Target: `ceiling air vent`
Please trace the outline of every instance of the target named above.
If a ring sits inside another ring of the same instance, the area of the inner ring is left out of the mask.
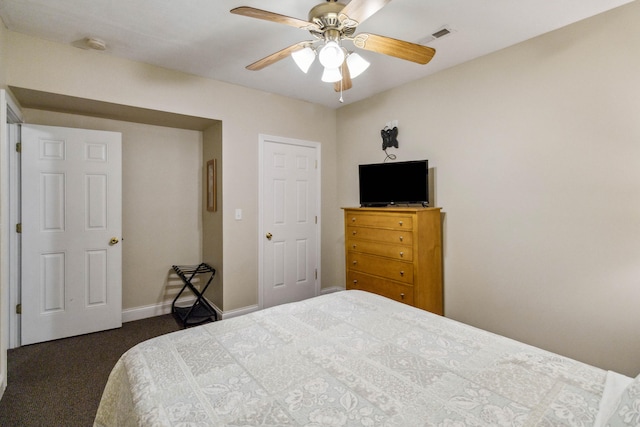
[[[449,26],[444,26],[439,29],[423,39],[419,41],[419,44],[425,45],[434,41],[442,38],[448,36],[454,32]]]
[[[448,28],[444,28],[432,34],[433,37],[436,38],[440,38],[445,36],[451,33],[451,32]]]

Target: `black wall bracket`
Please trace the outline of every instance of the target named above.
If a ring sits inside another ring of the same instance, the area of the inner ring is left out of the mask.
[[[390,128],[386,127],[381,130],[382,142],[382,150],[386,150],[387,148],[392,147],[398,148],[398,142],[397,138],[398,132],[398,128],[396,127]]]

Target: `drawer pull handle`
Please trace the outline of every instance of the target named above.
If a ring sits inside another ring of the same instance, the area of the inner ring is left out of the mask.
[[[400,271],[400,275],[403,276],[404,276],[404,271]]]
[[[401,250],[400,255],[400,257],[403,257],[404,254]]]
[[[357,233],[357,232],[355,229],[353,232],[352,230],[352,235],[354,235],[354,237]]]
[[[399,225],[402,226],[403,225],[403,221],[399,221]]]
[[[356,285],[357,285],[358,281],[357,279],[355,280],[353,280],[353,284]]]
[[[357,265],[357,261],[355,259],[352,263],[353,265]]]
[[[356,249],[357,245],[355,244],[353,244],[352,247],[354,249]]]
[[[400,295],[401,299],[404,299],[405,295],[406,294],[402,293]]]
[[[354,217],[352,217],[352,222],[355,222],[356,220],[356,218]]]
[[[402,243],[403,241],[403,236],[400,236],[399,239]]]

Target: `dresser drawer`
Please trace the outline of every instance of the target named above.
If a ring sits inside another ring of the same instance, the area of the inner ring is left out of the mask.
[[[352,239],[348,239],[347,246],[348,250],[358,252],[369,254],[382,256],[400,260],[411,261],[413,260],[413,249],[411,246],[395,245],[383,243]]]
[[[346,216],[346,223],[351,226],[370,227],[387,228],[391,229],[412,230],[413,228],[413,218],[410,214],[404,215],[375,215],[360,213],[349,212]]]
[[[389,281],[381,278],[353,271],[349,271],[347,279],[347,289],[355,289],[362,290],[378,294],[410,305],[414,305],[414,291],[413,286]]]
[[[409,284],[413,284],[413,264],[408,262],[382,258],[378,256],[369,255],[350,251],[347,255],[347,268],[353,270],[402,282]]]
[[[346,239],[352,238],[382,242],[391,243],[412,245],[413,241],[413,233],[409,230],[397,230],[374,228],[347,226]]]

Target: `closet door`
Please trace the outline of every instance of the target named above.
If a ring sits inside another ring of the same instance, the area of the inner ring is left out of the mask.
[[[273,138],[262,140],[262,171],[261,220],[263,233],[261,246],[262,308],[309,298],[318,295],[319,241],[319,191],[318,148],[299,141]]]
[[[22,296],[21,341],[23,345],[120,327],[122,313],[121,187],[121,133],[31,125],[22,125]]]

